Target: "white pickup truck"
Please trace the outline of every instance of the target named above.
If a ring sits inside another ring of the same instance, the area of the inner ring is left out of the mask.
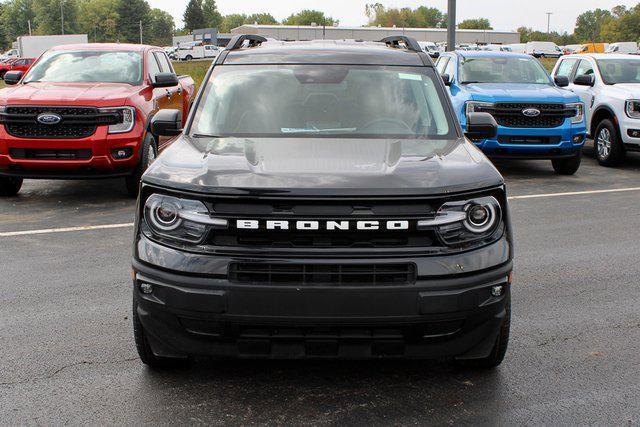
[[[618,54],[580,54],[561,57],[553,71],[553,77],[567,77],[570,83],[568,88],[579,96],[585,105],[585,111],[587,132],[594,140],[596,156],[599,163],[604,166],[615,166],[621,163],[627,151],[640,151],[640,57],[636,55]]]
[[[212,45],[193,44],[189,44],[185,45],[181,44],[175,53],[176,58],[180,60],[187,60],[187,61],[195,59],[213,58],[217,57],[221,50],[218,46]]]

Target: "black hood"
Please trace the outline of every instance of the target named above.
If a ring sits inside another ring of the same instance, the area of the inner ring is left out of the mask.
[[[163,152],[144,175],[143,182],[174,189],[212,194],[270,194],[355,196],[438,195],[476,190],[501,185],[504,179],[483,154],[466,140],[341,139],[335,138],[193,138],[182,136]]]

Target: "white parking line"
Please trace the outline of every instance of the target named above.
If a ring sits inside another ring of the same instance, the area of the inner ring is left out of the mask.
[[[0,232],[0,237],[7,237],[57,233],[83,231],[106,229],[111,229],[132,227],[134,223],[121,223],[117,224],[111,224],[95,225],[42,229],[18,231]],[[597,190],[593,190],[570,192],[537,194],[517,196],[511,196],[507,198],[510,200],[518,200],[557,197],[567,196],[588,195],[610,193],[627,192],[640,191],[640,187],[632,187],[628,188],[609,189]]]
[[[0,237],[7,237],[27,235],[47,234],[54,233],[70,232],[92,230],[108,229],[132,227],[135,224],[131,223],[122,223],[118,224],[109,224],[86,226],[81,226],[58,228],[43,229],[19,231],[4,232],[0,232]]]

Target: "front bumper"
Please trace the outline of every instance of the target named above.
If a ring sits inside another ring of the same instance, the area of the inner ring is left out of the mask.
[[[183,262],[174,265],[175,269],[153,266],[138,257],[134,258],[134,291],[137,302],[137,313],[154,353],[160,356],[181,357],[188,355],[209,355],[229,357],[290,358],[366,358],[389,357],[418,358],[482,358],[490,353],[506,314],[506,306],[510,293],[510,274],[512,267],[510,255],[496,249],[509,244],[504,239],[457,260],[448,257],[425,257],[415,260],[419,279],[412,285],[377,286],[265,285],[231,283],[225,273],[229,260],[224,257],[199,256],[201,263]],[[465,259],[476,259],[478,263],[463,274],[439,274],[446,270],[427,272],[429,265],[459,265]],[[198,269],[204,266],[216,274],[206,275],[174,271],[181,268]],[[313,262],[308,260],[274,259],[250,260],[256,262]],[[141,293],[140,283],[151,283],[153,291],[149,294]],[[147,246],[160,246],[140,238],[136,252]],[[503,294],[494,297],[490,290],[495,286],[503,286]],[[481,263],[491,263],[502,258],[502,263],[483,269]],[[345,263],[364,261],[339,259],[322,261]],[[171,250],[164,251],[155,247],[156,255],[171,255]]]
[[[572,125],[570,119],[566,119],[562,126],[554,128],[514,128],[499,126],[497,138],[488,140],[474,141],[475,145],[483,151],[488,157],[497,158],[549,159],[575,156],[581,151],[586,139],[586,129],[584,125]],[[540,138],[540,142],[535,141]]]
[[[107,126],[100,126],[92,136],[79,139],[42,139],[16,138],[6,133],[3,126],[0,126],[0,175],[28,178],[63,179],[107,178],[131,174],[139,162],[141,141],[143,130],[136,125],[133,131],[121,134],[107,134]],[[79,159],[67,159],[63,157],[55,159],[45,157],[37,158],[16,157],[15,152],[27,152],[36,153],[58,153],[83,151],[90,152],[90,157]],[[115,158],[114,150],[126,149],[130,155],[122,159]]]

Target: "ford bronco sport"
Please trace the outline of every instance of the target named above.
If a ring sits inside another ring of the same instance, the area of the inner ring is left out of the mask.
[[[152,131],[159,135],[181,135],[143,175],[136,222],[133,261],[133,322],[135,339],[141,360],[152,367],[170,366],[198,355],[271,358],[378,358],[389,357],[454,359],[459,363],[480,367],[494,367],[503,361],[509,336],[512,241],[504,180],[489,160],[463,135],[442,82],[430,59],[412,38],[390,37],[378,43],[340,41],[270,42],[259,36],[236,35],[211,67],[183,129],[177,111],[165,110],[153,116]],[[471,138],[492,138],[498,127],[489,113],[470,113],[465,132]]]

